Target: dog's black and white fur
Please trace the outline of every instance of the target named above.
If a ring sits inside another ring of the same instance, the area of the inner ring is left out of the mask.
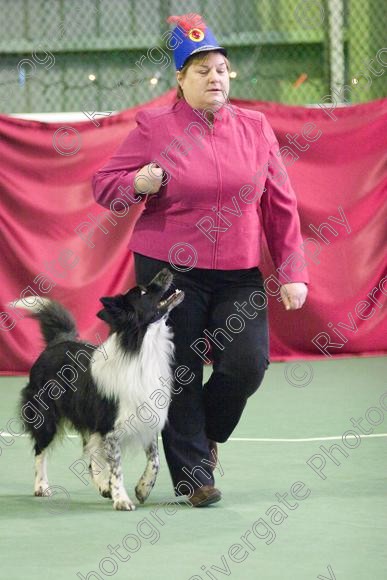
[[[145,470],[135,489],[137,499],[143,504],[155,483],[159,467],[157,437],[167,420],[168,406],[158,411],[160,422],[153,428],[138,417],[136,411],[160,385],[160,377],[164,377],[163,388],[167,388],[169,401],[172,381],[172,365],[174,349],[172,329],[166,323],[169,312],[183,300],[184,293],[178,290],[164,298],[172,283],[173,275],[165,267],[146,287],[138,286],[121,295],[101,298],[103,308],[97,315],[110,326],[110,335],[100,348],[78,340],[76,327],[72,316],[59,303],[43,298],[33,306],[28,306],[28,301],[18,301],[15,306],[29,310],[29,314],[39,320],[47,346],[31,369],[29,382],[21,394],[21,416],[34,443],[35,455],[35,496],[43,496],[49,492],[46,463],[48,447],[59,432],[64,422],[68,422],[81,434],[90,466],[90,474],[101,496],[112,498],[115,510],[135,510],[135,505],[128,496],[124,487],[121,463],[122,432],[125,431],[125,443],[140,443],[146,452],[147,462]],[[58,371],[64,376],[63,367],[76,359],[80,366],[65,388],[58,380]],[[32,405],[39,408],[44,419],[39,426],[31,423],[31,414],[26,412]],[[129,417],[132,417],[130,431],[125,427]],[[104,466],[101,470],[101,459]]]

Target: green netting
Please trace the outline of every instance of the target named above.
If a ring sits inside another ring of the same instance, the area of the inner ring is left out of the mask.
[[[386,96],[387,49],[383,48],[385,25],[385,0],[122,0],[1,0],[0,43],[1,62],[0,73],[0,109],[5,113],[120,110],[148,100],[175,86],[174,66],[168,44],[167,15],[194,12],[201,13],[220,41],[228,49],[234,75],[231,91],[231,97],[274,101],[292,104],[312,104],[327,101],[332,89],[334,98],[343,102],[362,102]]]

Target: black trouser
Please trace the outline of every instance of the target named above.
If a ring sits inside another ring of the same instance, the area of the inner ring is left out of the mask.
[[[164,267],[168,267],[174,274],[174,285],[185,292],[185,300],[171,312],[168,321],[174,330],[175,358],[175,367],[189,367],[174,386],[174,392],[182,391],[173,395],[167,422],[162,434],[165,453],[176,494],[187,494],[188,490],[215,483],[208,461],[214,462],[209,450],[209,439],[219,442],[225,442],[236,427],[247,401],[260,385],[269,362],[267,310],[262,274],[257,267],[243,270],[211,270],[195,268],[185,272],[176,271],[169,263],[134,253],[137,284],[146,284]],[[203,386],[203,369],[206,347],[205,340],[195,341],[206,338],[211,346],[211,358],[213,362],[213,373]]]

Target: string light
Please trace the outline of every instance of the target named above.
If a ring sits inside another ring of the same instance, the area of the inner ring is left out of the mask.
[[[96,76],[94,74],[90,74],[88,77],[90,81],[94,81],[96,80]]]
[[[155,86],[158,84],[159,80],[162,80],[161,77],[162,76],[160,71],[156,71],[155,73],[149,81],[151,85]]]
[[[229,73],[229,77],[232,78],[232,79],[237,77],[237,73],[236,71],[232,71]]]

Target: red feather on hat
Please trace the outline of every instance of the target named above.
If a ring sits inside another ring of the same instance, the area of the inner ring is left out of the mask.
[[[190,14],[178,15],[173,15],[168,17],[167,20],[168,23],[175,23],[182,29],[187,33],[193,28],[198,28],[205,33],[206,25],[202,18],[200,14],[194,13],[188,13]]]

